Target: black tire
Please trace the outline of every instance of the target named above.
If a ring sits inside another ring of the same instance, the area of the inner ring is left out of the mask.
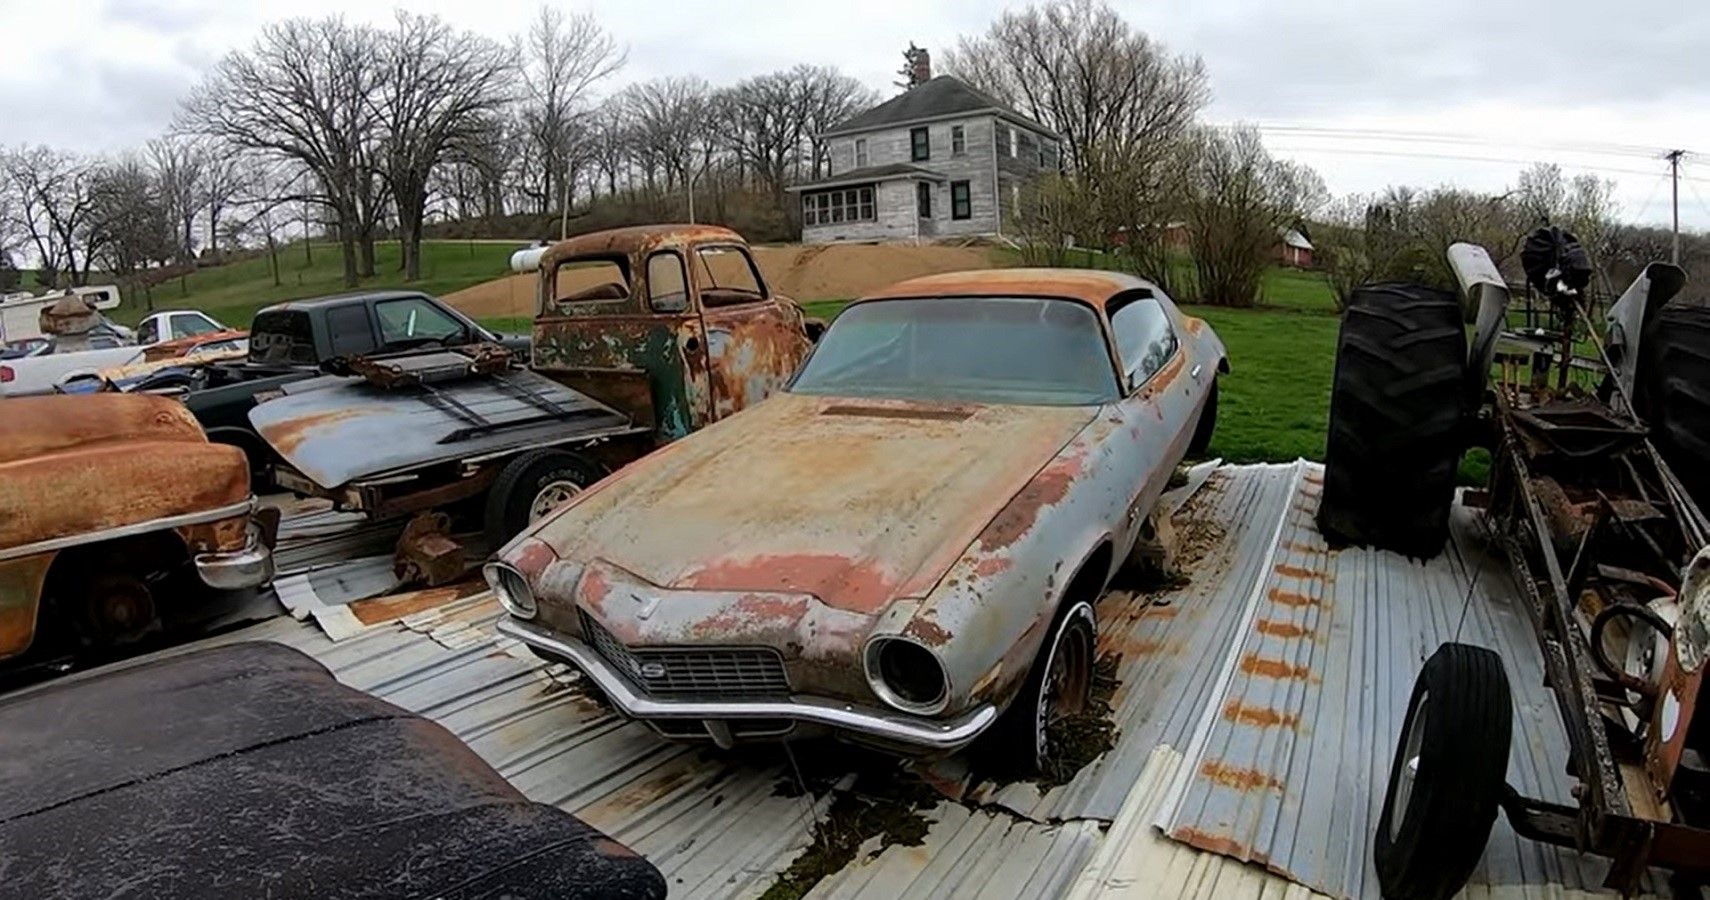
[[[1635,405],[1651,431],[1653,443],[1702,510],[1710,507],[1710,307],[1670,305],[1660,310],[1642,334],[1635,390]]]
[[[1208,395],[1200,413],[1187,449],[1187,456],[1196,458],[1204,456],[1209,448],[1214,435],[1217,420],[1219,391],[1217,379],[1213,377]]]
[[[1374,843],[1374,859],[1383,896],[1389,900],[1446,900],[1463,887],[1484,852],[1504,792],[1513,714],[1509,686],[1500,657],[1488,649],[1446,642],[1430,657],[1416,680],[1397,747]],[[1404,800],[1399,795],[1410,760],[1414,774]]]
[[[1458,301],[1452,293],[1425,286],[1405,284],[1376,284],[1357,288],[1345,309],[1339,333],[1327,442],[1325,483],[1317,516],[1320,531],[1332,542],[1367,545],[1428,559],[1440,551],[1446,538],[1458,464],[1464,448],[1464,426],[1469,403],[1464,376],[1467,344]]]
[[[605,469],[591,459],[569,451],[546,449],[526,452],[507,462],[489,489],[485,508],[484,523],[487,538],[495,550],[531,524],[531,508],[544,489],[557,483],[569,483],[579,489],[588,487],[605,475]]]
[[[1091,686],[1096,657],[1096,618],[1090,601],[1070,601],[1055,618],[1047,640],[1043,643],[1021,689],[982,741],[981,751],[986,769],[1023,778],[1048,773],[1053,760],[1050,721],[1054,704],[1066,704],[1073,712],[1083,710],[1091,701]],[[1074,697],[1052,697],[1049,691],[1048,675],[1055,661],[1066,658],[1065,653],[1084,661],[1084,672],[1072,677]]]

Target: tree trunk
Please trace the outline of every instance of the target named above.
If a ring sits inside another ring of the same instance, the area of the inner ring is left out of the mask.
[[[367,228],[359,235],[358,248],[360,256],[360,276],[370,278],[375,277],[376,272],[375,257],[375,239],[371,228]]]

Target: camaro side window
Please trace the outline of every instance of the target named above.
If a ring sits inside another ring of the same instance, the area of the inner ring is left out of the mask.
[[[1130,375],[1130,385],[1138,385],[1162,368],[1175,352],[1177,343],[1168,315],[1156,299],[1148,297],[1134,300],[1120,307],[1111,316],[1112,327],[1125,374]]]

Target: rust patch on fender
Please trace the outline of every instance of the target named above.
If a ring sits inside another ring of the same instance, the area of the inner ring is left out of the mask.
[[[1236,723],[1259,727],[1281,727],[1295,728],[1300,721],[1297,714],[1280,712],[1269,707],[1247,705],[1236,699],[1231,699],[1224,707],[1222,713],[1225,719]]]
[[[982,545],[989,550],[1010,546],[1020,539],[1037,520],[1041,509],[1059,502],[1067,495],[1070,486],[1081,473],[1082,462],[1079,456],[1070,456],[1053,463],[1038,473],[994,519],[981,538]]]
[[[1279,679],[1292,679],[1303,680],[1311,677],[1311,671],[1309,667],[1271,658],[1263,657],[1255,653],[1251,653],[1243,657],[1240,666],[1242,671],[1250,675]]]
[[[1257,769],[1228,765],[1214,761],[1207,761],[1200,768],[1200,775],[1216,784],[1246,793],[1259,788],[1264,788],[1281,791],[1284,787],[1283,782],[1266,772]]]
[[[926,645],[935,647],[942,646],[949,641],[952,635],[932,619],[917,617],[910,621],[904,629],[905,634],[916,638]]]
[[[590,567],[585,572],[581,580],[579,591],[580,598],[593,610],[599,611],[610,592],[610,584],[603,570],[597,567]]]

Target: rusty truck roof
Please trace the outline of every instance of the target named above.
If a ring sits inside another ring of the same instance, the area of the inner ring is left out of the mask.
[[[1128,290],[1154,287],[1151,283],[1129,274],[1102,270],[1055,268],[1003,268],[942,273],[907,279],[863,296],[857,302],[884,299],[917,299],[939,297],[993,296],[1058,297],[1078,300],[1100,308],[1113,296]]]
[[[746,244],[746,240],[737,232],[720,226],[701,224],[671,223],[632,226],[605,230],[574,236],[551,244],[541,259],[541,266],[549,267],[564,259],[588,255],[632,254],[670,246],[680,246],[697,241],[716,241]]]

